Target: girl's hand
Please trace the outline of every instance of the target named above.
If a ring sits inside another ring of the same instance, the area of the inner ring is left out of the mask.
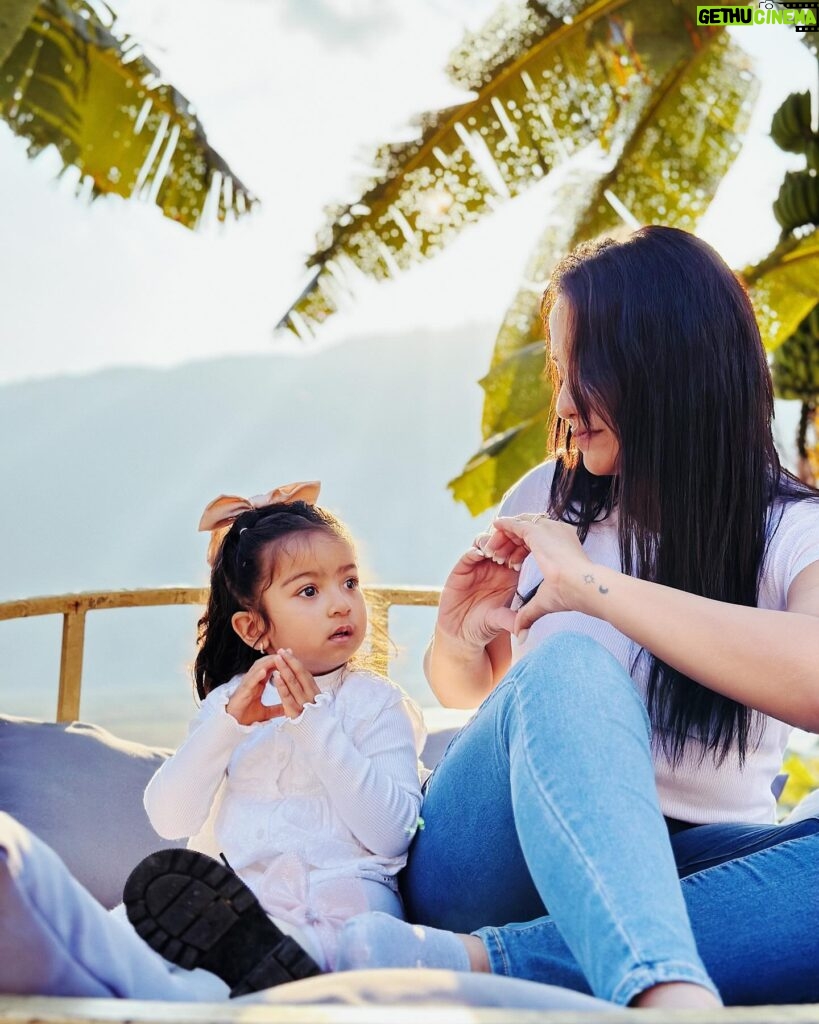
[[[277,667],[275,655],[267,655],[258,659],[247,672],[227,703],[226,709],[241,725],[248,725],[283,716],[286,710],[280,705],[269,707],[261,704],[261,696],[266,684]]]
[[[510,544],[517,543],[533,555],[544,578],[535,596],[517,612],[513,628],[517,635],[543,615],[551,612],[575,610],[568,596],[569,584],[592,575],[593,564],[584,551],[578,539],[575,527],[540,516],[522,515],[495,519],[493,532],[483,549],[490,555],[496,550],[508,550]]]
[[[476,539],[476,546],[465,553],[455,565],[444,585],[438,609],[437,628],[446,635],[465,645],[483,649],[502,631],[512,631],[515,615],[508,607],[517,585],[520,560],[513,563],[515,569],[506,564],[501,564],[483,555],[480,547],[486,535]],[[503,561],[499,548],[495,555]]]
[[[313,676],[290,650],[281,649],[271,656],[275,662],[276,669],[271,678],[282,700],[283,713],[292,719],[298,718],[306,704],[313,703],[320,690]]]

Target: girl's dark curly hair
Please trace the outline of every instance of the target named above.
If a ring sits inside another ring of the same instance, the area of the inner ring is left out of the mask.
[[[295,533],[322,532],[352,543],[346,529],[332,514],[316,506],[298,501],[286,504],[278,503],[242,513],[233,523],[223,539],[212,567],[208,605],[198,624],[198,649],[193,671],[196,691],[200,699],[238,674],[245,673],[262,654],[244,641],[233,629],[232,616],[239,611],[255,611],[269,627],[261,606],[261,596],[271,579],[280,542]]]

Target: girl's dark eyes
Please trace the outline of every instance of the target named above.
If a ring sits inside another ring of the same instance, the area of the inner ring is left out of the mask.
[[[298,593],[302,596],[309,597],[313,597],[318,593],[318,589],[313,585],[307,585]]]
[[[345,586],[352,590],[357,589],[359,585],[359,580],[355,577],[351,577],[345,581]]]

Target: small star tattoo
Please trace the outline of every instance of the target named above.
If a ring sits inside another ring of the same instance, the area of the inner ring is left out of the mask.
[[[594,581],[594,576],[591,574],[584,574],[584,582],[589,583],[593,583]]]
[[[601,584],[598,588],[598,589],[601,594],[607,594],[608,592],[608,588],[602,585]]]

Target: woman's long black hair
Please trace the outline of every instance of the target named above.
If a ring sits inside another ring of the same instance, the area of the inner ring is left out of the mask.
[[[559,296],[568,308],[567,383],[581,422],[587,424],[592,410],[612,428],[621,447],[615,475],[600,477],[588,472],[573,442],[569,423],[554,417],[552,444],[557,461],[550,499],[550,513],[576,525],[583,541],[592,522],[618,509],[620,554],[624,573],[712,599],[750,607],[757,604],[759,575],[769,537],[779,522],[774,516],[768,529],[768,511],[775,498],[785,502],[819,495],[781,467],[772,436],[773,394],[770,372],[751,304],[741,283],[713,249],[695,236],[672,228],[648,226],[619,243],[609,239],[580,246],[558,264],[544,296],[543,311],[548,334],[548,314]],[[702,686],[644,650],[637,656],[650,658],[647,698],[655,739],[674,762],[679,762],[688,739],[698,739],[719,764],[735,743],[741,763],[758,736],[761,718],[746,706]]]
[[[193,669],[196,692],[202,700],[215,688],[248,669],[262,654],[244,641],[233,629],[232,618],[235,612],[251,610],[257,613],[264,625],[268,626],[260,604],[261,595],[271,581],[276,553],[287,537],[297,533],[323,532],[350,542],[350,538],[342,524],[330,513],[320,507],[298,501],[290,503],[278,503],[241,513],[224,536],[212,567],[208,605],[198,624],[198,650]]]

